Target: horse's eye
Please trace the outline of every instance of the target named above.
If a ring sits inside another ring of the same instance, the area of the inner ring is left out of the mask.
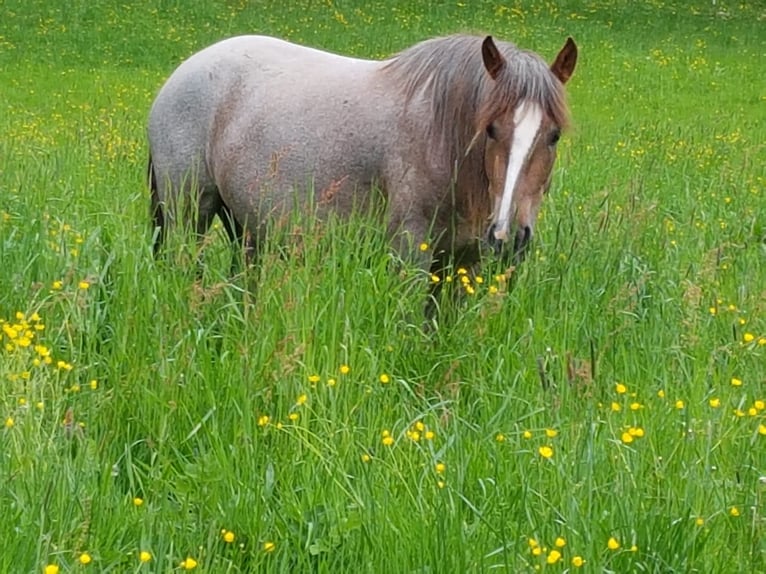
[[[495,140],[497,139],[497,132],[495,127],[494,124],[490,123],[487,127],[486,129],[486,133],[489,138]]]
[[[561,135],[561,130],[559,129],[555,129],[550,135],[548,145],[552,147],[556,145],[560,139]]]

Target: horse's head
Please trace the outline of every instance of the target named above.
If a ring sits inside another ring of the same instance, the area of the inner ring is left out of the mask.
[[[516,261],[522,260],[533,234],[535,224],[542,199],[550,185],[557,144],[568,115],[562,87],[573,73],[577,58],[577,49],[573,40],[569,38],[551,66],[541,65],[537,57],[523,52],[516,61],[510,62],[503,56],[491,37],[487,37],[482,44],[482,55],[485,68],[492,80],[489,95],[481,112],[479,129],[486,132],[484,163],[494,204],[490,225],[487,231],[487,241],[497,253],[511,253]],[[513,244],[512,251],[502,246]]]

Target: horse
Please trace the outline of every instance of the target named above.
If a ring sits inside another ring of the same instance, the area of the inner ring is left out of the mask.
[[[550,66],[537,54],[487,36],[455,35],[425,40],[385,60],[366,60],[339,55],[265,36],[247,35],[222,40],[190,56],[170,75],[151,106],[148,123],[150,188],[155,254],[160,251],[169,229],[181,223],[202,238],[218,215],[230,240],[245,247],[252,261],[256,261],[270,225],[296,208],[320,218],[330,210],[343,217],[381,200],[394,253],[429,272],[451,260],[467,265],[478,262],[484,250],[521,262],[532,239],[541,202],[550,185],[558,140],[571,121],[564,86],[572,75],[577,61],[577,44],[569,37]]]

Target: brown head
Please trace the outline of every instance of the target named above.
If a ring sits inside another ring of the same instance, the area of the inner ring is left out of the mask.
[[[506,57],[489,35],[482,44],[482,56],[485,69],[491,80],[489,90],[477,117],[475,143],[484,140],[484,156],[485,168],[494,205],[486,239],[496,252],[512,253],[516,260],[522,259],[534,233],[535,223],[542,200],[550,185],[559,137],[568,124],[569,115],[563,86],[573,74],[577,58],[577,48],[573,40],[569,37],[550,68],[534,53],[513,50],[512,57]],[[503,249],[512,242],[513,249]]]

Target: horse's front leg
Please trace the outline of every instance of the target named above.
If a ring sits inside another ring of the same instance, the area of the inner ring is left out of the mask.
[[[402,262],[416,267],[425,272],[430,272],[432,264],[432,251],[429,242],[429,234],[431,223],[424,217],[411,214],[401,218],[393,217],[389,225],[389,234],[392,238],[392,247],[394,252]]]

